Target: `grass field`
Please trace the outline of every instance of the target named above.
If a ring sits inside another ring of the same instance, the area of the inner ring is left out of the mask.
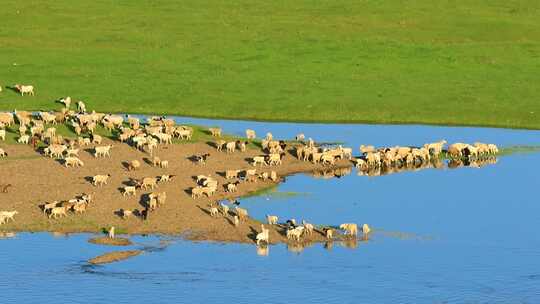
[[[273,120],[481,125],[540,129],[540,2],[535,0],[401,1],[283,1],[153,1],[121,0],[69,1],[65,0],[31,1],[4,0],[0,14],[0,83],[5,89],[0,94],[0,109],[50,109],[55,99],[67,95],[84,100],[89,108],[106,112],[163,113],[210,117]],[[16,83],[34,84],[37,96],[23,98],[5,87]]]

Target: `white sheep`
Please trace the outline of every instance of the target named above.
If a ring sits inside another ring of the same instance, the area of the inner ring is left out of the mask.
[[[228,216],[229,212],[229,206],[226,205],[222,203],[221,205],[220,203],[220,208],[223,215],[224,216]]]
[[[0,224],[9,222],[9,220],[14,221],[14,217],[17,213],[18,215],[18,211],[0,211],[0,218],[2,218],[2,221],[1,219]]]
[[[235,215],[234,217],[233,215],[233,224],[235,227],[239,226],[239,217]]]
[[[0,139],[3,141],[5,141],[6,137],[6,130],[2,129],[0,129]]]
[[[256,164],[267,165],[265,159],[265,157],[263,156],[256,156],[252,158],[252,162],[253,166],[254,166],[258,165]]]
[[[113,239],[115,238],[115,227],[113,226],[109,229],[108,234],[108,238]]]
[[[67,208],[64,206],[60,206],[62,207],[54,207],[50,209],[50,213],[48,217],[51,218],[57,219],[58,217],[67,216],[67,212],[66,214]]]
[[[219,212],[218,208],[214,207],[211,207],[209,210],[210,214],[212,217],[216,217],[219,213]]]
[[[108,174],[106,175],[97,175],[92,177],[92,182],[94,186],[98,186],[106,185],[107,183],[108,178],[112,175]]]
[[[344,223],[339,226],[340,228],[341,229],[345,231],[345,234],[353,236],[356,236],[358,233],[358,229],[357,224],[353,223]]]
[[[64,164],[66,168],[70,166],[73,167],[75,167],[84,166],[84,165],[83,161],[76,157],[66,157],[64,161]]]
[[[278,216],[268,215],[266,216],[268,224],[271,225],[276,225],[278,222]]]
[[[244,132],[246,133],[246,137],[248,140],[252,140],[256,138],[256,133],[255,131],[251,129],[248,129]]]
[[[235,210],[237,215],[239,219],[239,220],[244,221],[248,219],[248,211],[245,209],[239,207],[235,207]]]
[[[262,231],[256,235],[256,242],[258,246],[260,243],[261,242],[265,242],[267,245],[269,242],[269,230],[264,227],[265,226],[261,224],[261,229]]]
[[[27,85],[15,84],[14,86],[21,94],[21,96],[25,96],[23,95],[25,94],[34,96],[34,87],[31,85]]]
[[[123,196],[134,195],[132,196],[136,195],[136,187],[134,186],[126,186],[123,188],[123,192],[122,194]]]
[[[7,157],[8,155],[8,153],[4,151],[1,147],[0,150],[0,157]]]
[[[234,153],[236,149],[236,142],[232,141],[234,142],[230,142],[226,143],[226,147],[227,153]]]
[[[22,137],[21,135],[17,141],[18,143],[27,144],[29,143],[30,136],[28,135],[23,135]]]

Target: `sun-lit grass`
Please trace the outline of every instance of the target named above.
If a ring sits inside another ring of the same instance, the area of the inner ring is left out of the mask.
[[[540,2],[531,0],[409,1],[315,1],[311,0],[254,2],[242,0],[226,1],[119,0],[73,1],[61,0],[25,1],[5,0],[0,11],[0,84],[5,89],[0,94],[0,110],[49,108],[55,99],[67,95],[86,101],[89,108],[104,112],[163,113],[195,116],[299,121],[456,124],[540,128],[540,92],[537,85],[540,79]],[[7,87],[15,83],[33,84],[36,88],[36,97],[21,97]]]

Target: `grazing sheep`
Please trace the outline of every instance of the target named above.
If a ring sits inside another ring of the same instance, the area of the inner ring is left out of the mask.
[[[229,212],[229,206],[226,205],[222,203],[221,205],[220,203],[220,209],[223,215],[224,216],[228,216]]]
[[[67,208],[64,206],[60,206],[62,207],[54,207],[50,209],[50,212],[48,216],[49,220],[51,218],[57,219],[58,217],[67,216],[67,212],[66,214]]]
[[[375,152],[376,151],[374,146],[371,145],[367,146],[361,145],[360,147],[360,151],[362,154],[366,154],[371,152]]]
[[[128,163],[128,171],[136,170],[140,168],[140,162],[137,160],[133,160]]]
[[[256,138],[256,133],[255,131],[251,129],[248,129],[244,132],[246,133],[246,137],[248,140],[252,140]]]
[[[8,193],[8,189],[13,186],[11,185],[13,184],[3,184],[1,185],[0,186],[0,192],[3,193]]]
[[[264,228],[264,225],[261,224],[261,226],[262,232],[261,232],[256,235],[256,242],[258,246],[260,243],[261,242],[265,242],[267,245],[269,242],[269,230]]]
[[[258,165],[256,164],[267,165],[266,160],[265,162],[265,157],[263,156],[256,156],[252,158],[252,162],[253,166],[254,166]]]
[[[122,219],[126,220],[127,219],[132,216],[134,212],[131,210],[129,210],[121,209],[121,215]]]
[[[241,141],[237,141],[237,145],[241,152],[245,152],[247,150],[247,146],[248,142],[246,140],[245,142]]]
[[[259,174],[259,178],[264,181],[266,181],[269,177],[269,173],[267,172],[262,172],[264,173]]]
[[[272,166],[273,165],[282,165],[281,154],[277,153],[273,153],[268,156],[268,164]]]
[[[113,226],[109,229],[108,234],[108,238],[113,239],[115,238],[115,227]]]
[[[357,224],[351,223],[344,223],[339,226],[340,229],[344,230],[346,235],[356,236],[358,232],[358,229]]]
[[[0,223],[6,223],[10,221],[8,220],[14,221],[14,217],[17,213],[18,215],[18,211],[0,211],[0,218],[2,218],[2,222],[1,220]]]
[[[226,145],[227,142],[223,140],[219,140],[215,142],[216,150],[218,151],[222,151],[223,146]]]
[[[152,162],[152,164],[154,167],[158,167],[161,163],[161,159],[159,157],[155,156],[154,155]]]
[[[241,170],[226,170],[225,173],[225,178],[228,179],[238,178],[238,175]]]
[[[307,222],[303,220],[302,223],[303,227],[304,225],[305,230],[305,234],[308,235],[312,235],[314,230],[314,228],[313,224],[307,223]]]
[[[363,224],[362,229],[363,234],[365,235],[369,235],[369,234],[371,231],[371,229],[368,224]]]
[[[270,180],[274,181],[272,182],[277,182],[278,180],[278,176],[276,172],[277,171],[271,171],[270,174]]]
[[[105,146],[96,146],[94,149],[94,155],[97,159],[99,157],[103,157],[107,156],[110,157],[110,151],[113,146],[112,145],[109,145]]]
[[[91,143],[94,144],[101,144],[102,142],[102,138],[101,136],[92,134],[91,139]]]
[[[108,178],[112,175],[108,174],[106,175],[97,175],[92,177],[93,182],[92,182],[94,186],[98,186],[106,185],[107,183]]]
[[[266,215],[267,221],[269,225],[274,225],[278,224],[278,216],[268,215]]]
[[[237,184],[238,186],[239,182],[233,182],[235,183],[230,183],[226,185],[227,192],[231,192],[230,193],[238,191],[237,190]]]
[[[240,222],[239,221],[239,217],[235,215],[234,217],[233,215],[233,224],[235,227],[239,227],[238,226]]]
[[[168,160],[162,160],[159,164],[160,167],[163,168],[168,168],[169,164]]]
[[[64,164],[66,168],[70,166],[73,167],[85,166],[84,165],[84,163],[79,158],[75,157],[66,157],[64,161]]]
[[[217,217],[219,213],[219,212],[218,208],[214,207],[211,207],[209,210],[211,216],[213,217]]]
[[[182,126],[174,129],[173,134],[181,139],[185,139],[190,140],[192,139],[193,131],[193,129],[188,127]]]
[[[58,203],[59,202],[55,201],[54,202],[41,205],[42,210],[44,214],[49,213],[50,213],[51,209],[58,206]]]
[[[64,104],[65,108],[68,109],[70,108],[71,102],[72,101],[70,96],[67,96],[67,97],[59,99],[59,102]]]
[[[156,196],[158,206],[160,206],[165,205],[167,197],[166,192],[159,192],[161,193],[157,193],[157,198]]]
[[[27,85],[15,84],[14,86],[21,94],[21,96],[25,96],[23,95],[25,94],[34,96],[34,87],[31,85]]]
[[[79,202],[79,203],[74,204],[72,208],[75,213],[82,213],[86,212],[87,204],[83,202]]]
[[[165,182],[169,182],[174,176],[175,178],[175,175],[161,175],[159,178],[159,182],[161,183]]]
[[[123,192],[122,194],[123,196],[134,195],[132,196],[136,195],[136,187],[134,186],[126,186],[123,188]]]
[[[217,137],[221,137],[222,131],[222,129],[220,128],[209,128],[209,130],[212,136]]]
[[[151,177],[145,177],[147,178],[143,178],[139,185],[141,189],[148,190],[148,188],[152,189],[153,190],[156,186],[157,188],[157,178]]]
[[[247,210],[239,207],[235,207],[236,214],[241,221],[245,221],[247,220],[249,215]]]
[[[329,228],[325,228],[325,235],[327,239],[332,239],[333,237],[333,229]]]
[[[192,198],[198,198],[202,197],[203,193],[203,190],[201,186],[196,186],[191,189],[191,194]]]
[[[293,239],[292,240],[300,241],[300,239],[304,232],[305,227],[297,227],[293,228],[287,229],[286,234],[287,239],[289,240]]]
[[[77,111],[79,111],[81,113],[86,113],[86,106],[82,100],[78,100],[80,101],[77,101]]]
[[[27,144],[29,143],[30,137],[29,135],[23,135],[22,137],[21,135],[17,141],[18,143]]]
[[[0,150],[0,157],[7,157],[8,155],[7,151],[6,153],[1,147]]]
[[[227,144],[226,142],[226,147],[227,153],[234,153],[236,149],[236,142],[228,142]]]
[[[69,157],[74,157],[78,156],[79,150],[80,149],[72,149],[74,148],[66,150],[66,156]]]

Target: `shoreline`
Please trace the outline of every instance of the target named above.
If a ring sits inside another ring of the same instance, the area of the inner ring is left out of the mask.
[[[500,129],[532,131],[540,131],[540,125],[536,127],[527,125],[521,126],[515,126],[504,124],[453,122],[438,123],[418,120],[420,121],[385,120],[381,121],[365,119],[357,120],[341,120],[337,119],[323,120],[283,119],[260,118],[254,117],[235,117],[215,115],[216,116],[208,116],[184,113],[164,112],[161,115],[169,117],[176,117],[215,120],[233,121],[254,122],[281,123],[323,124],[340,125],[338,124],[355,125],[373,125],[396,126],[419,126],[467,128],[477,128]],[[148,111],[132,112],[102,111],[100,108],[99,112],[120,115],[142,115],[149,116],[156,115],[155,112]],[[51,109],[29,109],[33,112],[40,111],[50,111]],[[10,112],[13,110],[0,107],[0,112]],[[52,109],[58,111],[58,109]]]

